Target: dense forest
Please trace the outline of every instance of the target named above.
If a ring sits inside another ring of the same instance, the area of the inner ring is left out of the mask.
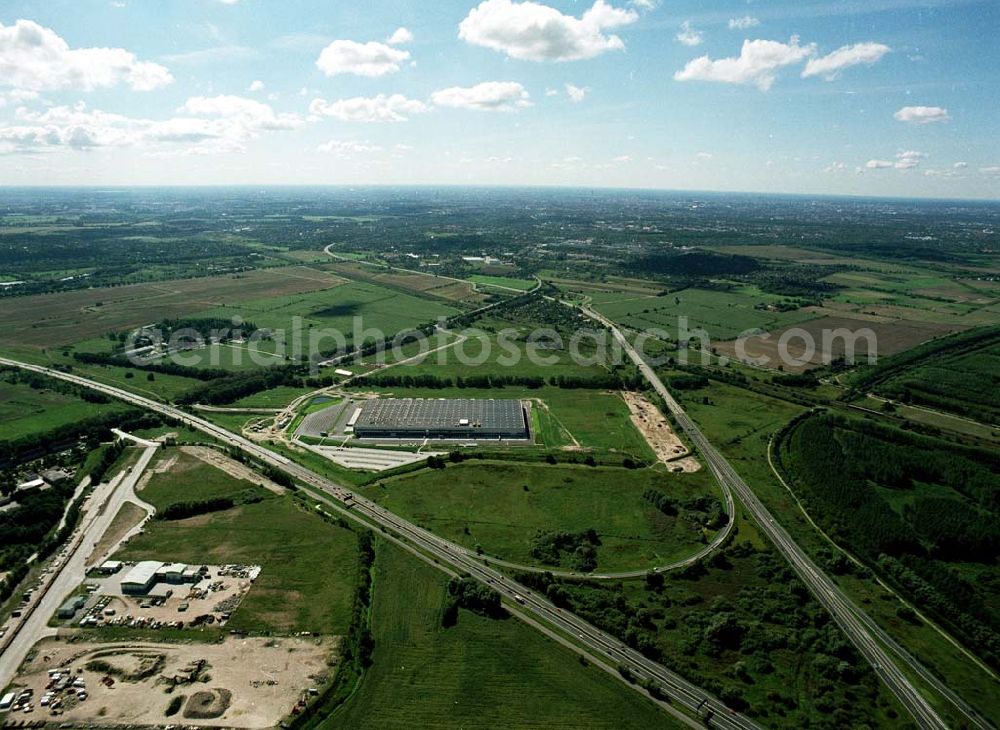
[[[950,443],[862,420],[849,420],[825,413],[813,413],[797,420],[780,437],[777,452],[781,466],[810,512],[836,541],[877,569],[912,599],[952,629],[994,666],[1000,665],[1000,592],[994,582],[973,580],[976,565],[995,566],[1000,553],[1000,466],[992,453]]]

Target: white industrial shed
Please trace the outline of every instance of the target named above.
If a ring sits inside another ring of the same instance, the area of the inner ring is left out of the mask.
[[[163,568],[164,563],[155,561],[141,561],[129,570],[122,579],[120,585],[123,594],[145,594],[157,581],[157,572]]]

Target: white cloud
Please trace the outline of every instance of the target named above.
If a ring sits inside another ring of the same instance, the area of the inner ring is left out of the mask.
[[[629,155],[623,155],[612,158],[612,163],[623,164],[631,162],[633,158]]]
[[[926,153],[913,150],[906,150],[897,153],[895,160],[870,159],[866,162],[865,168],[870,170],[879,169],[896,169],[903,170],[917,168],[920,164],[921,160],[928,156]]]
[[[370,143],[366,141],[362,142],[350,140],[331,140],[318,146],[317,151],[331,154],[342,159],[349,159],[356,154],[365,154],[382,151],[381,147]]]
[[[954,163],[953,166],[954,169],[964,169],[968,167],[968,163],[966,162],[960,161]]]
[[[156,63],[141,61],[131,52],[118,48],[89,48],[71,49],[67,43],[52,30],[29,20],[19,20],[13,25],[5,26],[0,22],[0,85],[35,91],[65,89],[90,90],[115,86],[122,83],[137,91],[148,91],[170,84],[173,79],[168,69]]]
[[[315,65],[328,76],[343,74],[351,74],[367,77],[378,77],[399,71],[402,63],[410,59],[410,53],[378,42],[360,43],[348,40],[336,40],[322,50]]]
[[[890,51],[889,47],[883,44],[872,42],[866,42],[850,45],[846,45],[824,56],[817,58],[811,58],[807,63],[802,73],[803,78],[820,75],[829,81],[837,78],[843,69],[860,64],[873,65]]]
[[[590,89],[586,87],[580,87],[567,83],[565,86],[566,93],[572,102],[578,103],[583,101]]]
[[[218,0],[218,2],[219,2],[226,5],[236,5],[241,0]]]
[[[453,87],[433,92],[431,101],[438,106],[486,111],[510,111],[531,106],[530,95],[519,82],[486,82],[470,87]]]
[[[695,158],[701,159],[708,160],[713,158],[713,154],[708,152],[700,151],[695,154]]]
[[[387,44],[392,45],[404,45],[412,42],[414,38],[413,33],[404,27],[399,27],[394,32],[386,41]]]
[[[20,89],[13,89],[6,92],[0,92],[0,109],[10,104],[19,104],[36,100],[41,96],[35,91],[31,91]]]
[[[900,109],[893,115],[895,119],[902,122],[918,124],[927,124],[939,122],[947,122],[950,118],[947,109],[941,107],[931,106],[907,106]]]
[[[239,121],[241,125],[252,131],[273,131],[294,129],[302,125],[302,119],[296,114],[276,114],[270,105],[248,98],[226,95],[211,97],[190,97],[180,110],[196,116],[222,117]]]
[[[599,0],[579,18],[563,14],[559,10],[533,1],[519,2],[512,0],[484,0],[479,6],[471,10],[459,27],[459,37],[469,43],[499,51],[515,59],[535,61],[567,61],[593,58],[607,51],[624,49],[622,38],[604,31],[634,23],[639,18],[635,10],[614,8],[603,0]]]
[[[823,173],[841,173],[846,171],[847,167],[845,163],[841,162],[834,162],[829,165],[823,169]]]
[[[703,41],[703,32],[697,30],[693,28],[690,22],[686,20],[681,24],[681,29],[676,36],[676,40],[686,46],[692,47],[700,45]]]
[[[250,92],[258,92],[262,91],[265,87],[264,83],[259,80],[255,80],[249,85],[248,90]]]
[[[897,160],[895,165],[897,169],[908,169],[919,166],[921,160],[929,156],[925,153],[913,150],[901,151],[896,156]]]
[[[156,156],[175,154],[212,154],[243,151],[245,144],[264,133],[294,129],[302,123],[297,115],[275,113],[271,107],[253,100],[230,96],[190,98],[178,111],[186,115],[160,120],[137,118],[90,109],[82,102],[72,106],[58,106],[35,111],[22,107],[15,112],[18,124],[0,127],[0,143],[6,151],[23,152],[48,150],[61,147],[77,149],[136,147]]]
[[[744,40],[740,56],[713,60],[706,55],[689,61],[684,68],[673,75],[677,81],[688,81],[695,80],[739,84],[752,83],[762,90],[769,90],[775,79],[775,71],[782,67],[797,63],[814,54],[815,44],[800,46],[797,38],[793,37],[789,44],[766,40]]]
[[[732,18],[728,20],[728,28],[731,30],[746,30],[760,25],[759,19],[748,15],[737,18]]]
[[[386,95],[380,94],[374,97],[357,97],[330,102],[316,98],[310,105],[310,112],[315,115],[330,116],[343,121],[371,123],[378,122],[405,122],[411,116],[429,111],[429,107],[422,101],[410,99],[400,94]]]
[[[985,167],[980,167],[979,170],[981,173],[989,175],[1000,175],[1000,166],[987,166]]]

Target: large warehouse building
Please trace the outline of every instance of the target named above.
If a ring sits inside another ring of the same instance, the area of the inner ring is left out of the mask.
[[[376,399],[365,403],[353,425],[356,438],[383,439],[508,440],[526,440],[530,438],[529,417],[525,404],[518,400],[482,399]]]

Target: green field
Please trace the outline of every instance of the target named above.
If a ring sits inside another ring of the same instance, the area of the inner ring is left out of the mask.
[[[386,371],[394,375],[415,375],[431,374],[441,378],[451,378],[490,375],[552,378],[558,376],[595,376],[607,374],[607,369],[597,356],[581,348],[581,356],[594,357],[593,361],[577,362],[569,349],[543,349],[527,344],[525,340],[534,328],[496,320],[475,322],[465,333],[467,339],[450,347],[426,354],[422,359]],[[431,339],[430,349],[453,342],[452,338],[442,338],[437,334]],[[505,329],[509,331],[501,336],[498,331]]]
[[[598,311],[618,323],[639,330],[659,328],[676,340],[679,330],[678,317],[688,317],[687,326],[689,332],[697,328],[703,328],[714,342],[732,339],[749,329],[758,328],[769,330],[814,318],[814,314],[804,310],[782,312],[762,310],[755,307],[782,302],[783,297],[764,293],[755,287],[742,286],[731,291],[713,291],[698,289],[686,289],[665,296],[641,297],[627,296],[621,299],[594,304]]]
[[[486,554],[526,564],[546,565],[531,555],[534,539],[540,533],[597,531],[601,542],[597,549],[597,570],[638,570],[667,563],[697,551],[715,533],[681,516],[666,516],[642,498],[645,490],[654,488],[679,499],[718,494],[708,473],[674,474],[662,471],[564,465],[465,462],[442,470],[427,470],[381,482],[365,489],[365,494],[394,512],[468,548],[481,547]],[[563,553],[559,565],[566,570],[574,567],[573,556]]]
[[[302,631],[331,635],[343,635],[349,625],[357,575],[357,540],[353,532],[327,523],[306,511],[290,496],[272,496],[259,503],[240,506],[229,510],[176,521],[152,521],[142,535],[135,538],[115,558],[127,560],[151,559],[199,564],[257,564],[262,566],[261,575],[232,617],[227,628],[258,632],[288,633]]]
[[[80,363],[71,357],[69,350],[38,350],[33,348],[0,346],[0,355],[25,362],[50,367],[70,367],[75,374],[109,385],[126,389],[157,400],[170,401],[180,394],[203,385],[203,382],[193,378],[155,373],[152,380],[149,379],[149,373],[125,367]]]
[[[272,408],[279,409],[284,407],[298,397],[315,389],[309,388],[298,388],[287,386],[281,386],[253,394],[233,402],[225,407],[232,408]]]
[[[360,318],[361,327],[366,330],[378,330],[390,336],[401,330],[457,313],[459,310],[436,301],[421,298],[369,283],[350,282],[327,290],[254,300],[211,309],[198,316],[229,319],[237,315],[259,327],[291,332],[294,317],[302,318],[303,336],[307,342],[310,335],[306,330],[316,328],[338,331],[353,336],[355,318]],[[329,345],[334,341],[330,339],[323,342]]]
[[[343,708],[325,720],[321,727],[354,730],[492,728],[507,730],[537,728],[636,730],[677,727],[672,718],[598,668],[581,665],[576,656],[515,619],[493,620],[462,610],[456,626],[442,629],[446,577],[391,545],[380,544],[376,558],[373,611],[374,657],[358,690]]]
[[[124,406],[116,401],[104,404],[90,403],[76,397],[45,389],[35,389],[24,383],[13,383],[0,379],[0,441],[30,436],[47,432],[97,415],[125,410]]]
[[[224,472],[191,455],[169,447],[161,453],[158,461],[154,462],[150,479],[139,492],[140,498],[161,510],[175,503],[205,500],[221,497],[237,496],[247,490],[262,496],[267,494],[266,490],[248,481],[235,479]],[[167,466],[168,471],[160,472],[155,471],[159,465]]]
[[[464,278],[470,281],[480,285],[496,286],[528,292],[536,286],[536,282],[532,280],[521,279],[487,275],[481,274],[474,274]]]

